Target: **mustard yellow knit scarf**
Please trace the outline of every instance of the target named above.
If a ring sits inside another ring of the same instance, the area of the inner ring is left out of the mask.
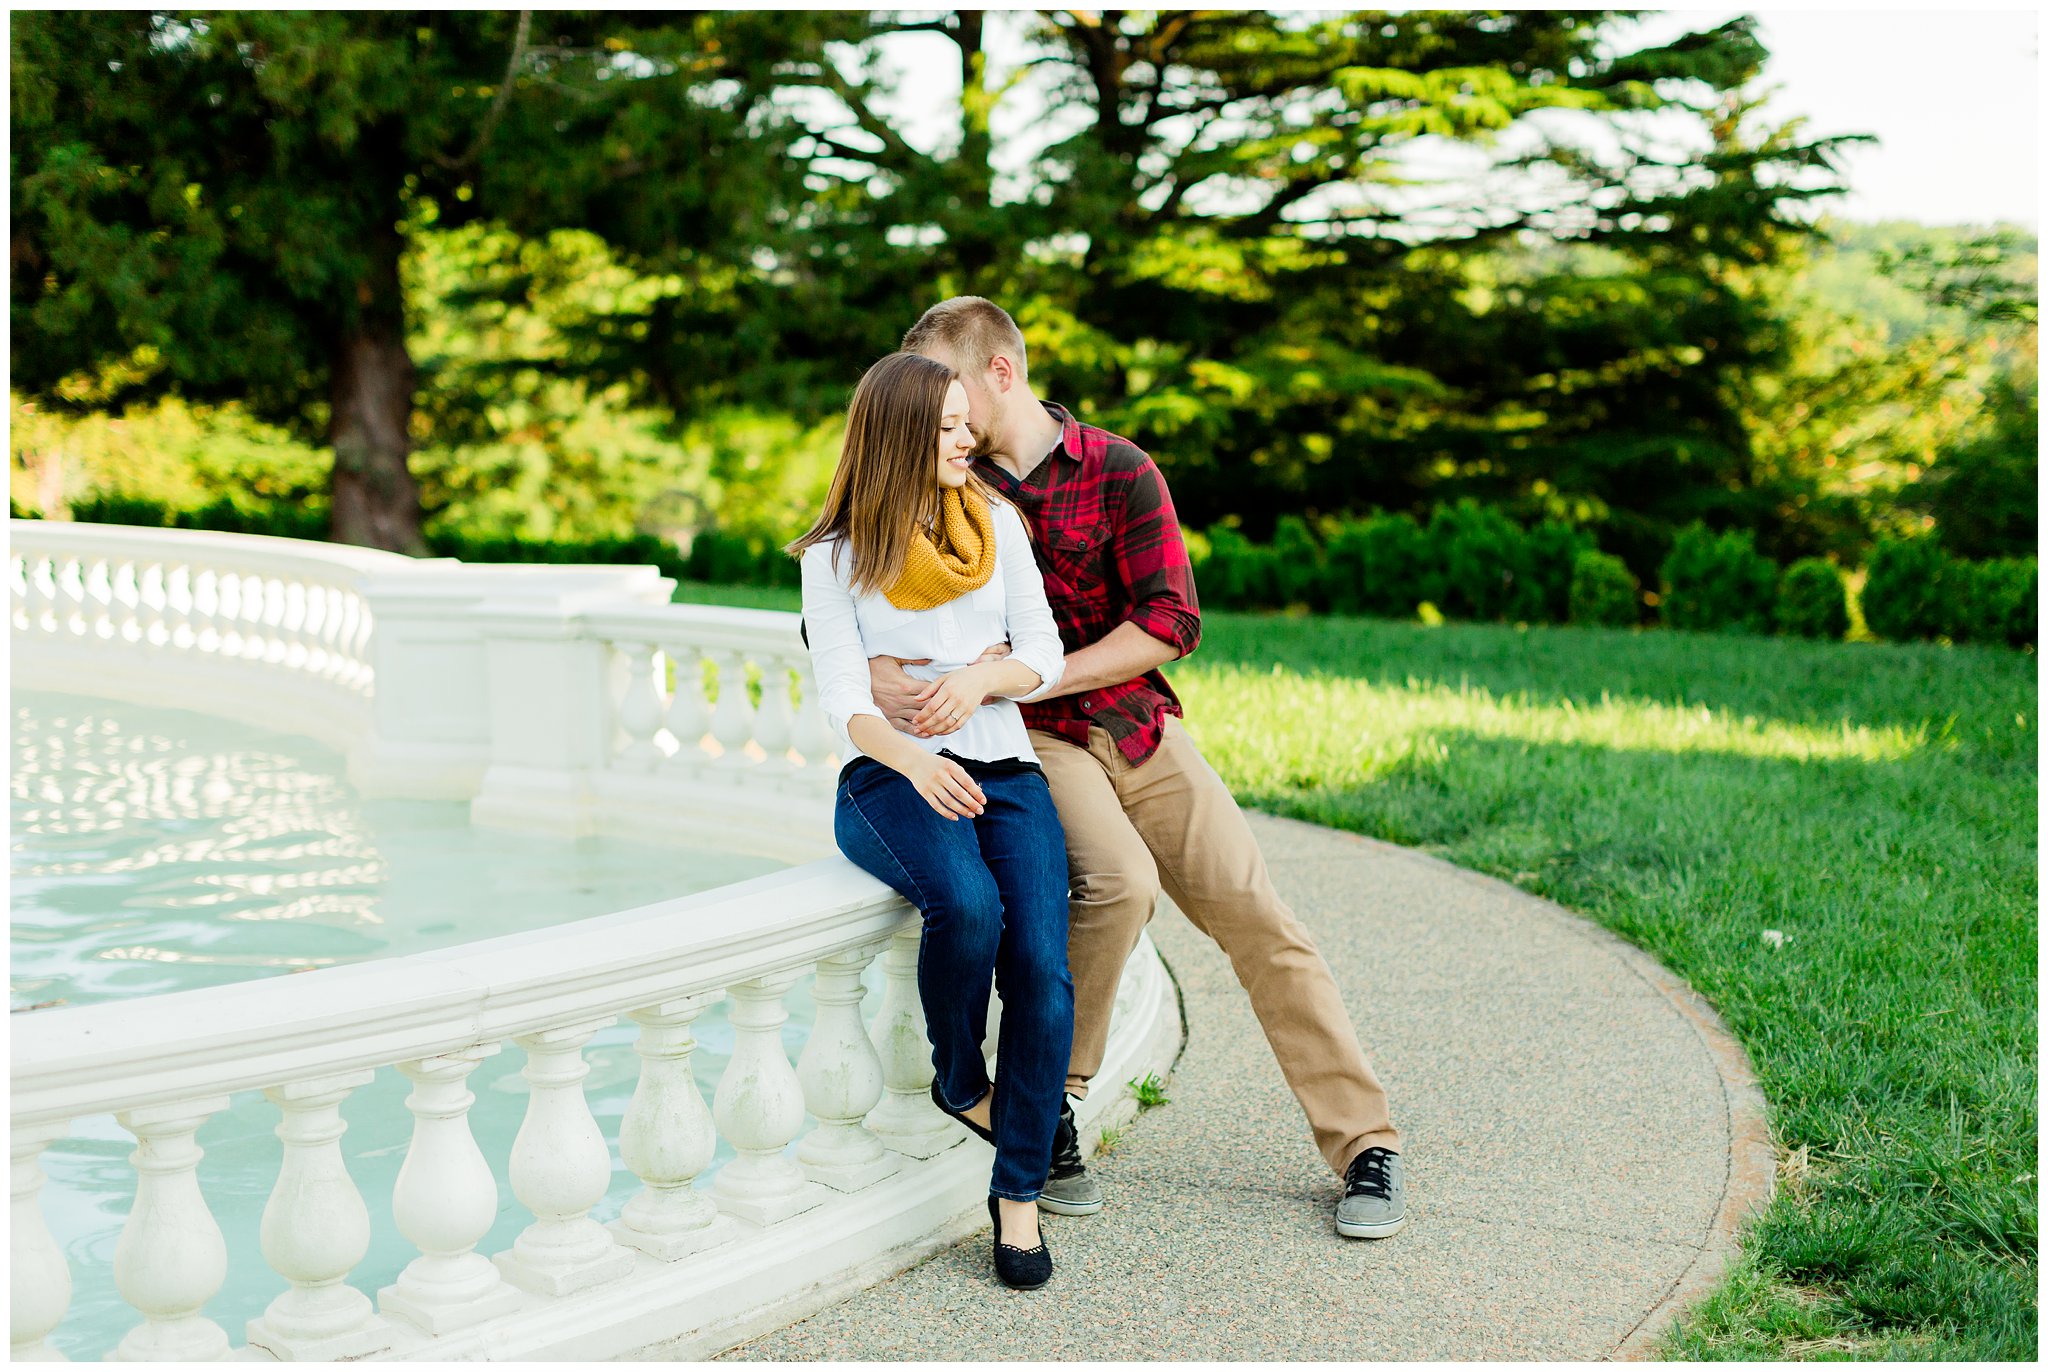
[[[936,607],[986,584],[994,570],[996,554],[993,518],[987,498],[971,486],[943,489],[939,495],[938,542],[921,529],[913,537],[901,575],[884,595],[899,610],[920,610]]]

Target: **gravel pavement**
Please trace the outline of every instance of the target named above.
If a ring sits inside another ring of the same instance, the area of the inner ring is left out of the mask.
[[[1768,1196],[1774,1168],[1761,1105],[1742,1056],[1707,1006],[1644,954],[1558,906],[1412,851],[1298,822],[1250,815],[1276,881],[1329,960],[1405,1135],[1409,1225],[1389,1240],[1344,1240],[1331,1224],[1341,1181],[1326,1169],[1223,954],[1164,902],[1151,935],[1182,989],[1189,1037],[1162,1104],[1127,1126],[1112,1151],[1090,1161],[1109,1198],[1099,1216],[1043,1218],[1057,1271],[1046,1288],[1013,1294],[994,1279],[986,1231],[816,1316],[729,1350],[726,1360],[1573,1360],[1642,1357],[1683,1306],[1707,1292],[1731,1255],[1735,1225]]]

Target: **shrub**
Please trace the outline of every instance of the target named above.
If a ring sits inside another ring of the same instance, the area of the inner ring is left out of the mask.
[[[177,512],[162,501],[113,493],[96,493],[70,502],[71,518],[80,522],[166,528],[173,527]]]
[[[1931,537],[1907,540],[1879,539],[1869,559],[1861,603],[1866,623],[1874,634],[1894,641],[1934,637],[1945,630],[1940,591],[1949,558]]]
[[[10,494],[10,507],[9,518],[14,519],[38,520],[43,518],[40,511],[23,507]]]
[[[1943,570],[1938,607],[1942,632],[1954,642],[2020,646],[2034,642],[2037,634],[2037,560],[2001,558],[1978,561],[1951,560]]]
[[[1522,531],[1500,511],[1465,498],[1452,505],[1438,505],[1425,529],[1426,557],[1421,597],[1436,604],[1447,616],[1485,620],[1501,620],[1517,602],[1519,584],[1528,579],[1526,539]]]
[[[1822,558],[1807,558],[1795,562],[1785,570],[1779,584],[1775,614],[1777,626],[1781,632],[1811,638],[1838,640],[1847,632],[1849,622],[1846,589],[1839,568]]]
[[[1327,610],[1329,601],[1325,552],[1304,519],[1296,514],[1278,518],[1271,546],[1277,598],[1282,605],[1305,604],[1316,610]]]
[[[1637,580],[1620,557],[1586,548],[1575,557],[1568,595],[1569,619],[1572,624],[1623,627],[1636,625],[1640,616],[1640,588]]]
[[[1546,520],[1528,531],[1523,542],[1524,565],[1510,617],[1536,623],[1562,623],[1570,616],[1571,590],[1578,570],[1577,563],[1581,554],[1592,549],[1591,538],[1561,521]]]
[[[1664,587],[1662,609],[1665,623],[1675,629],[1768,633],[1777,586],[1777,568],[1754,549],[1754,536],[1749,530],[1732,530],[1717,536],[1697,521],[1682,530],[1660,569]]]
[[[1327,573],[1330,607],[1340,613],[1359,613],[1409,619],[1425,596],[1422,587],[1427,542],[1423,530],[1410,516],[1377,514],[1366,519],[1344,523],[1330,539],[1327,552]]]
[[[1208,532],[1210,554],[1204,566],[1205,581],[1201,593],[1220,608],[1272,607],[1278,603],[1279,594],[1278,561],[1272,549],[1255,545],[1237,530],[1224,526],[1214,526]]]

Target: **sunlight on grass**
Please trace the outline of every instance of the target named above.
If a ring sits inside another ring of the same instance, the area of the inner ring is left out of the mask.
[[[1897,762],[1929,746],[1928,724],[1873,727],[1841,721],[1832,728],[1789,723],[1719,710],[1603,696],[1595,704],[1537,703],[1521,692],[1501,697],[1482,687],[1426,682],[1410,676],[1400,688],[1320,672],[1190,664],[1174,676],[1200,740],[1221,769],[1255,784],[1285,785],[1292,776],[1326,786],[1374,780],[1399,767],[1429,767],[1468,738],[1673,754],[1718,754],[1758,759]],[[1289,741],[1285,750],[1271,746],[1281,736]]]

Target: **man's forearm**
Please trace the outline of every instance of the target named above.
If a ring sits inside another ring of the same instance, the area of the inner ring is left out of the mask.
[[[1129,681],[1181,656],[1175,646],[1152,636],[1133,623],[1124,622],[1098,641],[1067,655],[1063,674],[1054,689],[1041,699],[1046,699],[1082,693]]]

